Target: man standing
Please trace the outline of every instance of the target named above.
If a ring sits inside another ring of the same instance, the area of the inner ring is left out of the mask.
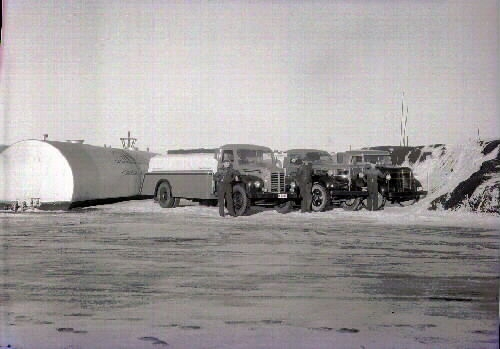
[[[238,171],[234,170],[231,163],[229,159],[225,159],[223,162],[223,168],[218,171],[215,175],[215,179],[217,182],[217,189],[218,197],[219,213],[221,217],[224,217],[224,204],[226,200],[226,202],[228,211],[230,216],[236,216],[232,197],[233,193],[232,189],[233,183],[238,175]]]
[[[380,209],[384,206],[383,197],[379,193],[378,182],[379,178],[383,178],[383,174],[375,166],[371,166],[370,168],[366,170],[367,182],[367,188],[369,196],[366,201],[366,208],[371,211]]]
[[[301,203],[301,212],[311,212],[312,194],[312,164],[308,161],[303,161],[297,171],[297,180],[300,190],[300,194],[302,198]]]

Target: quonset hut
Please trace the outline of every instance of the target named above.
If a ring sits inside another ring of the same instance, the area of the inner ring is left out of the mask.
[[[76,142],[67,142],[32,140],[25,140],[11,145],[0,154],[0,202],[24,202],[28,205],[33,204],[41,209],[65,209],[114,202],[141,197],[141,187],[144,173],[148,170],[149,159],[156,154],[140,151],[93,146]]]

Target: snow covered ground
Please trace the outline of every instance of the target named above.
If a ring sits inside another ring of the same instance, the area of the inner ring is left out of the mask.
[[[322,213],[302,214],[295,212],[283,215],[270,210],[256,210],[250,216],[219,218],[217,208],[186,205],[173,209],[161,209],[150,200],[128,202],[65,212],[0,213],[0,347],[29,348],[242,348],[498,348],[498,319],[500,220],[497,216],[455,212],[428,211],[424,204],[407,207],[388,207],[382,212],[347,212],[337,209]]]

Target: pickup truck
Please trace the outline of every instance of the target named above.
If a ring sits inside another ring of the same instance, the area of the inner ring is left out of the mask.
[[[233,187],[233,198],[236,216],[246,215],[251,205],[275,206],[278,211],[287,212],[292,206],[297,197],[295,180],[285,183],[285,171],[277,166],[275,157],[271,149],[263,146],[248,144],[226,144],[210,153],[176,154],[161,155],[153,157],[150,161],[148,172],[144,176],[141,195],[152,195],[161,207],[168,208],[175,207],[181,198],[207,205],[217,205],[217,185],[213,175],[222,167],[222,163],[226,158],[231,161],[234,169],[240,173]]]

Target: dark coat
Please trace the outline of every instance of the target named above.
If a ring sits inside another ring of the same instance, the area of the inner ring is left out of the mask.
[[[313,168],[311,163],[305,164],[304,162],[298,169],[296,179],[297,180],[302,200],[301,201],[301,212],[311,212],[312,193],[311,192],[313,179],[312,181]]]
[[[223,184],[229,183],[229,184],[235,181],[236,176],[238,176],[239,172],[230,167],[227,168],[223,168],[219,169],[217,173],[214,176],[215,180],[219,183],[225,183]]]
[[[227,168],[221,168],[214,176],[214,178],[217,182],[217,190],[218,198],[219,212],[220,216],[224,216],[224,202],[226,201],[228,210],[230,215],[235,217],[235,212],[233,204],[232,193],[232,189],[233,183],[236,179],[239,174],[239,172],[230,167]]]
[[[303,163],[298,169],[296,178],[298,182],[299,186],[312,183],[312,175],[313,173],[312,164],[308,163],[308,164]]]

